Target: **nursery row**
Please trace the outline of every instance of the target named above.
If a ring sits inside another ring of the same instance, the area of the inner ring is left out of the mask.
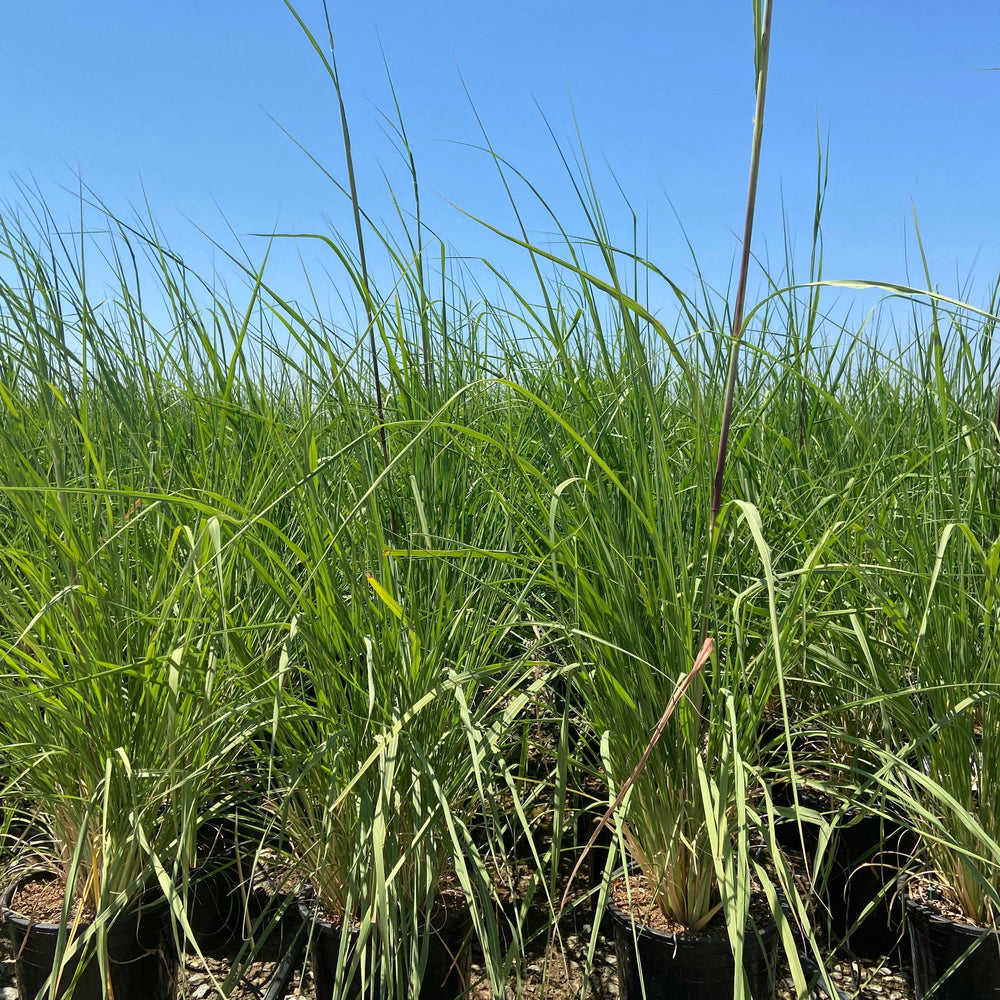
[[[6,221],[0,271],[0,682],[6,926],[16,942],[21,993],[172,997],[179,949],[210,950],[218,933],[243,940],[248,961],[277,925],[274,906],[303,917],[320,1000],[361,995],[445,997],[470,989],[467,945],[475,938],[491,992],[500,998],[531,937],[548,936],[565,904],[607,911],[617,938],[621,997],[711,996],[704,970],[717,974],[721,995],[771,997],[780,963],[804,998],[838,953],[911,956],[919,996],[983,996],[1000,987],[993,923],[1000,899],[998,447],[993,312],[914,296],[908,343],[836,322],[817,285],[773,293],[752,312],[742,349],[720,511],[712,512],[730,325],[727,303],[703,286],[668,330],[618,273],[619,254],[603,243],[601,275],[586,270],[584,250],[525,251],[555,269],[534,295],[473,300],[442,249],[441,268],[401,257],[385,295],[340,254],[366,320],[358,334],[308,314],[253,273],[242,303],[203,286],[165,249],[120,226],[104,248],[119,283],[100,303],[89,299],[81,255]],[[140,291],[133,259],[145,259],[162,290],[154,310]],[[254,894],[262,872],[290,887],[285,902]],[[233,927],[212,916],[217,894],[241,900]],[[541,928],[524,919],[543,902],[550,919]],[[49,956],[34,946],[51,923]]]

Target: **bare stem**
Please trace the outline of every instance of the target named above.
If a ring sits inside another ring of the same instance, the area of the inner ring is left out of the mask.
[[[757,65],[756,102],[750,171],[740,269],[732,325],[732,349],[726,387],[712,501],[711,523],[713,530],[721,507],[722,491],[738,365],[739,348],[742,335],[742,322],[750,257],[751,243],[762,140],[772,11],[773,0],[763,0],[763,23],[760,35]]]

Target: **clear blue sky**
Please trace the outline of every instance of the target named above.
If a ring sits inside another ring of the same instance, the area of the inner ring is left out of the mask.
[[[559,139],[572,149],[577,126],[620,242],[631,237],[613,174],[641,216],[653,262],[683,286],[691,285],[690,263],[672,203],[711,282],[725,286],[739,241],[754,107],[750,0],[707,3],[537,0],[489,4],[454,1],[347,3],[330,0],[339,66],[349,106],[363,202],[376,217],[392,215],[382,168],[404,194],[400,160],[381,130],[378,109],[392,110],[383,56],[392,74],[420,171],[428,222],[460,253],[495,258],[515,276],[522,265],[487,232],[463,219],[449,202],[505,228],[514,222],[488,156],[463,144],[482,143],[470,97],[495,146],[545,194],[570,232],[585,229],[539,107]],[[35,183],[59,219],[70,219],[76,172],[114,211],[125,215],[146,196],[168,239],[198,268],[211,263],[211,252],[195,225],[232,247],[230,232],[319,231],[329,223],[350,232],[345,201],[274,122],[288,130],[339,178],[345,178],[334,94],[303,34],[281,0],[174,0],[167,4],[113,0],[7,4],[2,23],[0,197],[8,207],[21,203],[17,181]],[[911,206],[915,205],[936,281],[948,292],[973,271],[981,299],[1000,269],[1000,73],[983,70],[1000,64],[1000,8],[991,0],[957,0],[946,7],[923,0],[776,0],[755,250],[780,260],[782,194],[802,267],[808,254],[816,169],[817,130],[830,149],[830,180],[825,215],[826,275],[903,280],[908,259],[916,279]],[[279,257],[272,278],[298,295],[293,256]],[[323,25],[319,0],[299,0],[298,11],[320,33]],[[549,223],[522,191],[521,201],[539,240]],[[313,244],[303,252],[319,268],[322,255]],[[252,254],[263,252],[262,241],[246,240]]]

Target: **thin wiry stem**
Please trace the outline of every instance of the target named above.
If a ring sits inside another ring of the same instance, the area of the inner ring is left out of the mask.
[[[756,103],[751,160],[740,268],[732,325],[732,346],[721,425],[712,502],[712,525],[714,528],[721,506],[723,482],[738,366],[739,348],[742,337],[742,322],[750,255],[763,129],[772,9],[772,0],[764,0],[763,24],[760,35],[757,64]]]

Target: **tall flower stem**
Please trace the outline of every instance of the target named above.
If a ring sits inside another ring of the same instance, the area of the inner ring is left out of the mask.
[[[773,1],[769,0],[757,0],[754,5],[757,43],[755,55],[756,73],[756,101],[750,170],[740,268],[732,325],[732,347],[725,393],[712,501],[711,523],[714,528],[721,506],[723,482],[738,366],[739,348],[743,333],[742,322],[751,249],[751,243],[763,131],[770,35]]]

